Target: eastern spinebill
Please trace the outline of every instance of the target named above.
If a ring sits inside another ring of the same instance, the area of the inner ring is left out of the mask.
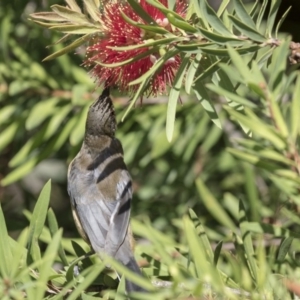
[[[123,159],[123,151],[122,146],[119,140],[115,138],[116,124],[114,109],[109,93],[109,89],[107,87],[98,99],[89,108],[86,124],[86,129],[83,143],[81,149],[69,166],[68,175],[68,191],[71,201],[73,216],[78,230],[83,239],[90,244],[93,250],[101,256],[104,254],[113,257],[136,273],[142,275],[134,257],[132,247],[132,236],[129,226],[130,210],[132,195],[132,185],[131,178]],[[127,292],[136,291],[143,291],[143,289],[130,281],[126,280],[126,288]]]

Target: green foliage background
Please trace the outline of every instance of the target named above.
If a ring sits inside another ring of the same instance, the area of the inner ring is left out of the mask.
[[[182,93],[182,105],[177,105],[172,142],[168,142],[165,130],[168,98],[149,99],[137,105],[119,125],[117,135],[123,144],[126,162],[134,181],[133,217],[132,226],[138,238],[136,253],[139,263],[148,265],[143,270],[150,278],[173,282],[173,287],[154,291],[148,295],[131,296],[136,299],[186,299],[188,296],[213,298],[296,299],[299,279],[299,191],[300,177],[299,142],[300,78],[296,68],[288,65],[288,42],[275,50],[263,49],[242,57],[229,46],[230,65],[225,61],[217,75],[210,80],[209,75],[194,91],[206,84],[209,98],[215,109],[212,114],[206,113],[212,106],[201,105],[196,93]],[[99,92],[81,64],[85,49],[78,48],[76,55],[68,54],[51,61],[40,62],[49,54],[60,49],[60,44],[48,49],[61,35],[39,27],[26,19],[32,12],[48,10],[55,1],[5,1],[1,1],[0,18],[0,161],[2,177],[0,223],[0,299],[23,299],[25,294],[31,299],[110,299],[123,299],[124,287],[121,282],[115,297],[116,280],[113,272],[103,273],[104,265],[95,257],[82,260],[82,255],[89,249],[78,236],[70,211],[69,201],[66,191],[66,168],[81,146],[87,109]],[[127,98],[115,91],[114,98],[118,120],[122,118],[128,103]],[[91,283],[113,289],[100,293],[86,289]],[[82,270],[78,277],[73,276],[73,267],[77,262]],[[147,288],[152,289],[147,280],[135,279]],[[123,269],[116,262],[110,262],[118,271]],[[288,41],[288,37],[280,33],[279,38]],[[280,1],[270,1],[275,6]],[[202,72],[210,72],[204,66]],[[48,202],[52,208],[47,212]],[[253,3],[248,3],[248,12]],[[215,123],[223,125],[221,130]],[[132,276],[125,269],[125,275]],[[36,201],[44,185],[40,198]]]

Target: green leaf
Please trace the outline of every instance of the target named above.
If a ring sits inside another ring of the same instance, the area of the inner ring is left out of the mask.
[[[257,265],[254,257],[255,257],[254,247],[253,247],[251,234],[248,230],[244,228],[244,224],[248,221],[247,218],[245,209],[243,204],[241,200],[240,199],[239,206],[239,223],[242,237],[243,241],[243,245],[245,250],[246,258],[248,263],[249,269],[254,280],[257,280]]]
[[[133,9],[137,14],[139,16],[145,21],[149,24],[153,24],[157,25],[156,21],[145,11],[137,1],[133,0],[128,0],[128,2]]]
[[[145,30],[148,31],[163,35],[168,34],[170,33],[165,29],[164,28],[159,26],[160,25],[147,25],[139,23],[135,21],[128,17],[125,13],[121,11],[121,14],[124,20],[128,23],[134,26]],[[149,23],[152,24],[154,23]],[[154,24],[156,24],[155,22]]]
[[[203,280],[204,278],[209,281],[218,289],[222,289],[223,285],[220,277],[217,271],[212,264],[206,261],[205,247],[200,241],[192,222],[187,216],[183,216],[183,223],[184,227],[185,235],[187,239],[188,247],[191,253],[195,266],[198,278]]]
[[[2,131],[0,135],[0,151],[4,149],[14,138],[17,131],[19,127],[19,125],[17,122],[13,122],[13,123],[3,130]]]
[[[58,226],[58,224],[54,213],[51,207],[48,211],[47,218],[47,220],[52,239],[54,239],[55,234],[59,231]],[[68,266],[68,260],[67,260],[65,252],[61,244],[59,246],[58,253],[61,260],[64,266]]]
[[[274,131],[273,127],[268,126],[262,122],[252,118],[253,117],[246,116],[230,108],[224,107],[232,117],[233,117],[238,121],[255,133],[259,136],[263,137],[264,139],[268,140],[277,148],[282,150],[282,149],[286,148],[286,141]]]
[[[28,238],[28,252],[27,259],[28,263],[35,261],[36,261],[34,253],[34,245],[37,241],[39,237],[42,232],[45,222],[47,214],[49,204],[50,200],[51,182],[51,180],[50,179],[45,185],[42,190],[35,206],[30,222]]]
[[[84,6],[89,15],[91,16],[94,21],[99,23],[101,16],[99,12],[99,4],[100,3],[96,4],[96,1],[92,0],[84,0]]]
[[[243,22],[231,15],[229,15],[229,18],[232,22],[235,27],[244,35],[250,39],[254,41],[262,43],[266,42],[266,38],[259,33],[258,31],[253,29],[247,25]]]
[[[217,86],[214,84],[209,84],[205,85],[211,90],[219,95],[223,96],[239,104],[252,108],[256,108],[257,106],[256,104],[247,99],[240,96],[236,93],[230,92],[219,86]]]
[[[44,57],[43,61],[47,61],[61,56],[77,48],[86,42],[87,38],[89,35],[87,34],[77,39],[73,42],[67,46],[57,51],[56,51],[45,58]]]
[[[205,20],[206,19],[213,29],[215,30],[222,35],[231,37],[234,36],[225,26],[221,20],[217,15],[213,9],[208,5],[207,0],[200,0],[199,2],[201,13],[201,14]]]
[[[11,249],[9,246],[9,238],[8,234],[5,220],[1,205],[0,203],[0,237],[1,235],[0,242],[0,261],[1,261],[0,265],[0,269],[1,277],[4,278],[9,278],[10,275],[12,270],[11,271],[11,266],[13,263],[13,258],[12,254]]]
[[[31,111],[30,112],[27,119],[26,120],[25,126],[27,130],[31,130],[36,127],[40,125],[43,121],[53,114],[55,110],[56,106],[59,101],[59,98],[55,97],[45,100],[43,100],[35,105]]]
[[[269,2],[268,0],[263,0],[263,2],[259,11],[259,16],[258,14],[256,25],[259,30],[261,26],[261,23],[265,14],[266,8]]]
[[[236,230],[236,226],[226,212],[208,189],[200,178],[199,177],[196,181],[196,186],[202,201],[203,201],[205,206],[212,216],[221,224],[225,226],[231,230],[234,231]]]
[[[193,91],[194,91],[197,98],[200,102],[202,106],[203,107],[210,118],[218,128],[222,129],[222,126],[215,108],[210,99],[210,97],[205,87],[201,81],[199,80],[196,81],[193,87]]]
[[[116,270],[118,274],[122,274],[126,277],[125,278],[134,283],[138,285],[147,290],[151,291],[155,290],[155,289],[151,283],[145,278],[136,273],[129,269],[124,266],[124,265],[112,258],[107,256],[106,258],[105,256],[104,262],[109,264],[110,265]],[[75,299],[77,298],[73,298],[71,299]]]
[[[187,68],[189,63],[190,56],[189,54],[184,57],[180,66],[174,79],[173,86],[170,91],[167,111],[166,122],[166,133],[168,141],[171,142],[173,135],[175,123],[176,109],[179,96],[185,74]]]
[[[39,161],[39,158],[35,156],[29,159],[20,166],[12,171],[6,176],[1,180],[1,184],[4,186],[8,185],[22,178],[32,170],[36,165]]]
[[[300,74],[298,71],[298,74],[294,90],[291,104],[290,109],[290,134],[293,140],[296,141],[300,131],[300,120],[299,116],[300,106]]]
[[[37,281],[35,297],[36,298],[33,298],[38,300],[43,299],[43,297],[46,291],[47,287],[47,282],[49,281],[49,277],[51,273],[54,260],[55,260],[57,251],[61,242],[62,230],[59,230],[53,237],[53,238],[49,246],[48,246],[42,259],[42,263],[40,268],[39,269],[39,276]]]
[[[190,94],[191,88],[194,81],[194,78],[200,64],[201,58],[202,58],[202,54],[200,53],[198,53],[192,61],[187,71],[185,81],[185,90],[187,94]]]
[[[275,237],[291,237],[299,239],[300,238],[300,234],[298,232],[294,232],[276,225],[265,224],[256,222],[246,222],[244,225],[244,230],[247,230],[251,232],[262,234],[270,234],[274,236]]]
[[[279,30],[280,29],[288,14],[292,7],[291,5],[285,12],[282,16],[278,22],[276,26],[275,32],[275,36],[276,40],[278,38],[278,34]]]
[[[85,130],[85,126],[87,115],[89,108],[89,107],[87,104],[81,111],[79,115],[77,116],[77,120],[76,124],[73,129],[70,136],[70,141],[71,145],[75,146],[82,142],[84,136]]]
[[[217,245],[214,252],[214,256],[213,260],[214,262],[214,264],[216,267],[220,256],[223,244],[223,241],[220,241]]]
[[[101,33],[101,28],[97,26],[93,25],[63,25],[59,24],[61,25],[54,25],[48,28],[50,29],[59,31],[64,33],[77,34],[81,35],[92,34]]]
[[[170,23],[176,27],[176,28],[184,30],[184,32],[197,33],[198,31],[198,29],[197,29],[188,23],[187,21],[183,20],[182,20],[181,16],[179,19],[176,14],[172,13],[168,13],[167,16],[168,19]]]
[[[272,0],[271,2],[271,6],[267,20],[266,31],[267,35],[271,38],[272,37],[272,33],[276,17],[281,3],[281,0]]]
[[[210,242],[204,228],[196,214],[192,209],[189,209],[189,214],[199,237],[200,237],[202,243],[204,247],[206,256],[208,261],[212,263],[214,254],[213,253]]]
[[[227,8],[228,4],[229,6],[230,0],[223,0],[220,4],[220,5],[217,12],[217,16],[220,17],[221,17],[224,12]]]
[[[242,22],[246,24],[255,31],[256,31],[256,27],[254,22],[250,16],[247,12],[244,6],[242,1],[240,0],[234,0],[234,8],[236,12],[237,15]]]
[[[71,22],[73,24],[88,24],[90,23],[86,16],[83,14],[68,8],[63,6],[58,5],[54,4],[56,5],[52,5],[51,8],[57,15],[62,17],[64,21],[66,20]]]
[[[147,0],[148,3],[153,6],[157,8],[166,15],[169,13],[171,14],[177,19],[185,22],[185,19],[178,14],[173,10],[170,9],[165,6],[160,2],[156,0]]]
[[[288,252],[292,244],[294,238],[292,237],[285,237],[287,238],[283,238],[279,247],[277,255],[277,260],[279,263],[283,263]]]
[[[236,47],[240,46],[242,47],[245,43],[245,41],[243,41],[240,39],[230,36],[226,36],[214,33],[210,31],[206,30],[202,28],[199,28],[200,31],[203,36],[210,41],[214,42],[214,43],[222,45],[227,45],[225,44],[229,43],[233,46],[237,46]]]

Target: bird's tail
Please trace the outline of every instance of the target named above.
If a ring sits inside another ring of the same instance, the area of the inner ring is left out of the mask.
[[[125,243],[121,246],[116,255],[116,259],[120,261],[122,264],[135,273],[141,276],[143,276],[141,271],[133,255],[129,245],[128,246],[125,239]],[[145,289],[130,281],[126,279],[125,281],[126,289],[127,292],[135,292],[133,291],[140,292],[146,292],[146,290]]]
[[[125,281],[126,289],[127,293],[135,291],[140,292],[145,292],[145,289],[126,279]],[[137,274],[140,274],[142,277],[142,274],[136,261],[132,256],[125,266]]]

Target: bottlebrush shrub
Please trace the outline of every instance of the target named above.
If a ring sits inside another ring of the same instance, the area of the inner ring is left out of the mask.
[[[101,22],[103,25],[103,32],[104,36],[99,38],[97,41],[87,48],[87,58],[85,62],[85,66],[93,66],[91,74],[95,77],[99,84],[103,84],[107,86],[116,86],[123,91],[136,91],[139,85],[130,85],[131,82],[137,79],[148,71],[157,61],[161,57],[170,49],[174,49],[174,45],[170,44],[162,46],[147,45],[148,42],[154,42],[162,38],[162,32],[168,32],[176,35],[177,28],[171,26],[170,22],[162,12],[157,8],[151,5],[144,0],[140,0],[140,5],[154,21],[159,26],[164,29],[161,33],[150,32],[146,28],[134,26],[134,24],[125,20],[124,15],[135,22],[146,25],[146,23],[134,10],[128,3],[122,4],[116,2],[112,2],[105,5],[103,14],[101,16]],[[149,92],[153,94],[162,93],[166,92],[166,87],[171,85],[177,72],[181,62],[180,54],[168,58],[158,71],[153,76],[148,87]],[[186,4],[182,1],[176,0],[175,11],[183,18],[186,10]],[[120,50],[120,47],[134,46],[139,44],[139,47],[130,48],[127,50]],[[166,8],[167,6],[167,0],[159,0]],[[114,68],[114,64],[122,64]],[[139,59],[135,58],[142,57]]]

